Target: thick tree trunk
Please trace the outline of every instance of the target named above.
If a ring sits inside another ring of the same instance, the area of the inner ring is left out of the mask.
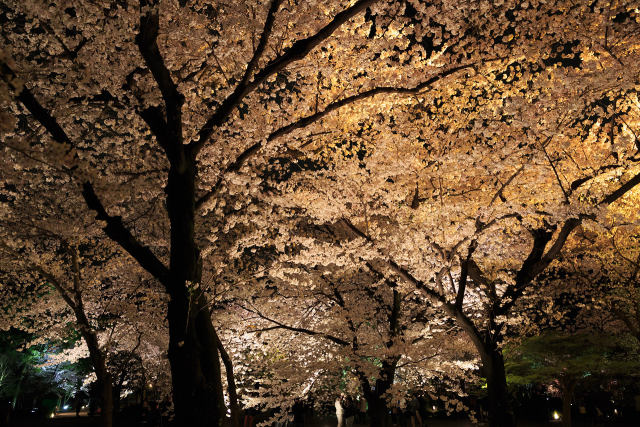
[[[489,402],[489,423],[490,427],[515,427],[515,418],[509,393],[507,387],[506,378],[503,355],[500,349],[494,343],[485,343],[484,349],[481,350],[481,357],[484,371],[487,377],[487,386]]]
[[[221,426],[226,412],[223,395],[220,363],[217,348],[217,341],[206,300],[199,287],[201,276],[201,257],[194,238],[195,210],[195,183],[196,173],[195,160],[191,158],[172,159],[167,188],[167,209],[171,225],[170,276],[168,286],[169,297],[168,316],[170,338],[168,354],[171,368],[174,406],[178,424],[192,427]]]
[[[111,376],[107,373],[105,377],[102,381],[101,393],[103,401],[102,408],[101,419],[101,423],[102,427],[111,427],[113,424],[113,390],[111,380]]]
[[[168,354],[172,373],[173,397],[176,415],[179,425],[198,427],[211,426],[221,426],[223,421],[225,409],[222,393],[221,372],[213,329],[209,316],[209,312],[202,303],[202,297],[190,299],[185,294],[181,301],[172,296],[168,312],[170,336],[169,352]]]
[[[370,420],[370,427],[387,427],[392,426],[388,407],[385,399],[381,398],[375,392],[374,395],[367,398],[368,405],[368,413]]]
[[[392,385],[394,380],[398,359],[384,360],[380,372],[380,378],[376,379],[375,388],[371,389],[367,378],[361,375],[360,378],[361,384],[368,406],[367,412],[370,420],[370,427],[387,427],[392,425],[392,422],[388,405],[384,395]]]

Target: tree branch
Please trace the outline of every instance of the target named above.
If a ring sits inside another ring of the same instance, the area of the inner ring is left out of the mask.
[[[51,284],[69,307],[75,312],[77,308],[76,304],[69,294],[68,290],[65,288],[55,276],[47,271],[37,263],[27,260],[25,258],[22,254],[18,253],[12,248],[6,245],[4,242],[0,241],[0,246],[5,252],[10,254],[21,262],[25,262],[30,267],[35,270]]]
[[[463,329],[468,332],[470,338],[478,348],[482,348],[484,344],[480,333],[471,319],[464,314],[462,310],[458,310],[456,306],[447,302],[446,298],[442,295],[430,288],[423,282],[414,277],[410,272],[403,267],[399,266],[394,260],[381,253],[382,261],[393,271],[408,283],[413,285],[427,295],[428,298],[442,305],[445,311],[458,322]],[[373,244],[373,240],[356,227],[347,219],[344,218],[339,221],[343,224],[356,235],[363,238],[368,242]]]
[[[277,326],[268,329],[283,329],[295,332],[301,333],[312,336],[317,336],[325,338],[332,342],[345,347],[352,345],[349,342],[329,334],[315,331],[309,329],[290,326],[268,317],[256,310],[252,310],[244,306],[240,305],[240,307],[247,311],[255,314],[261,318]]]
[[[103,229],[112,240],[117,243],[137,260],[139,264],[166,286],[168,282],[168,269],[156,257],[149,248],[139,243],[124,225],[120,217],[109,216],[89,181],[82,182],[82,195],[88,207],[97,212],[96,219],[106,221],[107,225]],[[21,87],[17,98],[31,113],[37,121],[47,129],[55,141],[68,147],[66,153],[73,154],[74,164],[77,159],[77,155],[74,151],[74,146],[68,136],[51,113],[40,104],[26,87]],[[3,61],[0,65],[3,78],[10,84],[12,89],[17,90],[16,86],[10,82],[16,79],[15,74]],[[74,165],[68,168],[70,175],[78,165]]]
[[[469,272],[469,265],[472,256],[477,246],[477,241],[473,240],[469,246],[467,256],[465,260],[461,264],[461,272],[460,276],[458,289],[456,297],[455,304],[456,309],[461,311],[463,305],[466,288],[467,279]]]
[[[493,204],[498,197],[500,197],[503,202],[505,201],[503,193],[506,187],[521,173],[524,168],[526,164],[522,164],[507,180],[494,195],[491,200],[489,204],[489,207]]]
[[[506,314],[513,306],[517,300],[538,274],[545,270],[551,262],[559,256],[562,249],[568,238],[574,229],[580,225],[584,219],[595,219],[593,215],[580,215],[579,217],[569,218],[563,224],[553,245],[548,249],[546,253],[544,251],[546,246],[553,236],[554,229],[542,229],[534,230],[534,244],[529,255],[516,275],[516,283],[508,288],[503,295],[503,300],[505,301],[499,310],[500,314]],[[640,183],[640,173],[638,173],[614,191],[602,199],[596,206],[601,206],[608,205],[616,201],[633,188]]]
[[[271,0],[259,42],[249,63],[241,80],[238,84],[238,87],[245,87],[259,60],[263,54],[268,40],[272,30],[275,19],[275,15],[278,10],[282,0]]]
[[[159,18],[155,0],[140,0],[140,5],[141,9],[146,9],[146,13],[140,16],[140,31],[136,36],[135,41],[144,60],[146,65],[150,70],[161,92],[165,104],[166,112],[166,121],[163,126],[170,132],[174,144],[181,143],[181,108],[184,101],[184,97],[178,90],[165,64],[157,44],[157,40],[159,25]],[[160,123],[151,129],[158,138],[165,138],[164,132],[159,132]],[[162,141],[159,140],[162,146]]]
[[[200,130],[196,139],[190,143],[189,147],[196,155],[216,128],[222,124],[229,116],[233,110],[243,98],[270,77],[283,69],[293,62],[303,59],[310,51],[333,34],[338,28],[363,10],[378,0],[359,0],[352,6],[337,14],[333,20],[312,36],[295,42],[285,53],[272,60],[261,70],[256,74],[251,82],[247,82],[243,85],[239,84],[235,89],[221,104]],[[270,10],[275,6],[272,2]],[[268,27],[265,22],[265,31]]]
[[[245,150],[231,163],[230,163],[220,175],[211,189],[197,200],[195,206],[196,210],[206,203],[218,194],[222,187],[225,176],[229,173],[239,171],[246,161],[262,148],[262,142],[256,142]]]
[[[103,229],[107,236],[117,243],[126,251],[146,270],[150,273],[164,285],[168,287],[169,281],[169,273],[168,269],[153,253],[148,247],[141,244],[130,232],[124,225],[120,216],[110,216],[95,193],[91,183],[85,182],[82,186],[82,195],[88,207],[96,212],[96,220],[107,222]]]
[[[365,91],[355,95],[350,96],[334,102],[326,106],[324,110],[302,118],[273,132],[268,136],[267,141],[271,141],[279,137],[289,133],[297,129],[305,127],[314,122],[324,117],[330,113],[342,107],[363,99],[369,98],[379,94],[416,94],[432,85],[436,82],[448,76],[464,69],[473,68],[476,64],[468,64],[455,67],[438,74],[423,82],[411,88],[379,87]]]
[[[608,205],[616,201],[620,198],[630,190],[637,185],[640,184],[640,173],[638,173],[628,181],[616,190],[610,194],[598,203],[599,206]]]
[[[29,89],[23,85],[20,87],[16,85],[18,78],[14,71],[3,61],[0,64],[0,73],[9,86],[16,94],[17,100],[21,102],[33,116],[49,133],[57,143],[65,145],[65,154],[69,154],[73,149],[73,145],[69,137],[49,111],[40,104],[35,98]],[[74,169],[76,165],[72,165],[69,169]],[[74,155],[74,161],[78,157]]]
[[[412,88],[403,88],[381,87],[360,93],[360,94],[345,98],[328,105],[324,110],[298,120],[271,133],[267,138],[267,142],[291,132],[296,129],[304,127],[320,119],[338,108],[363,99],[384,93],[414,94],[426,88],[430,85],[443,78],[460,70],[473,67],[470,63],[469,65],[459,66],[444,72]],[[225,175],[231,172],[236,172],[244,165],[247,160],[258,152],[263,147],[263,142],[256,142],[245,150],[223,171],[218,179],[211,189],[197,200],[196,205],[196,209],[198,209],[218,194],[221,188]]]

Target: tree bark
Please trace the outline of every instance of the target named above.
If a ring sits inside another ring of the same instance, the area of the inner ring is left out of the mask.
[[[171,163],[166,191],[167,195],[167,209],[171,226],[171,247],[168,292],[170,296],[168,315],[170,337],[168,354],[172,373],[173,399],[178,424],[196,427],[221,426],[226,412],[223,395],[220,363],[218,355],[216,334],[210,316],[205,297],[199,287],[201,276],[201,257],[194,238],[195,212],[195,186],[196,172],[195,159],[191,157],[180,147],[179,152],[173,156],[169,156]]]
[[[487,386],[489,402],[489,423],[490,427],[515,427],[515,417],[507,387],[503,355],[500,349],[493,343],[485,343],[484,348],[480,350],[482,365],[484,371],[487,379]]]
[[[113,423],[113,391],[111,375],[106,366],[106,361],[105,356],[99,346],[98,340],[96,335],[90,328],[87,321],[87,324],[80,323],[80,332],[88,347],[90,358],[96,374],[102,400],[102,404],[101,419],[100,423],[101,427],[112,427]]]
[[[124,382],[124,375],[121,375],[117,383],[113,388],[113,410],[114,416],[120,412],[120,407],[121,401],[120,397],[122,390]]]
[[[237,388],[235,383],[232,359],[226,351],[220,339],[216,333],[216,338],[220,355],[225,367],[227,382],[227,387],[229,399],[231,415],[231,423],[232,427],[239,427],[240,425],[241,411],[238,402]]]
[[[563,427],[571,427],[572,423],[571,405],[575,383],[572,379],[568,378],[561,378],[560,381],[561,385],[562,397],[563,408],[562,417],[562,421]]]
[[[369,416],[371,427],[387,427],[392,425],[387,402],[384,395],[393,384],[398,359],[395,358],[390,360],[383,360],[379,378],[376,379],[374,390],[370,386],[368,380],[364,375],[360,375],[361,386],[368,405],[367,412]]]

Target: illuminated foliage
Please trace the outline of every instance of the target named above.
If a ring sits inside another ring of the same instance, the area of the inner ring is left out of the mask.
[[[493,425],[511,426],[500,347],[506,329],[521,322],[515,309],[534,288],[536,277],[560,256],[565,242],[584,224],[599,221],[606,212],[637,201],[638,165],[638,9],[634,0],[612,2],[448,0],[268,1],[75,1],[3,0],[0,12],[4,50],[0,59],[3,175],[0,185],[1,218],[13,223],[30,216],[77,246],[102,236],[107,253],[117,253],[116,269],[145,272],[167,295],[148,299],[167,313],[174,404],[178,421],[192,426],[218,425],[226,413],[221,364],[230,365],[216,328],[226,323],[225,304],[259,294],[254,282],[225,276],[239,255],[266,247],[267,264],[279,260],[265,275],[281,278],[284,259],[294,253],[297,265],[350,266],[395,282],[401,295],[419,294],[460,327],[474,344],[485,367],[497,367],[489,381]],[[33,256],[54,253],[3,232],[3,247]],[[331,240],[300,235],[296,222],[302,218],[333,233]],[[126,281],[122,293],[132,297],[134,292]]]

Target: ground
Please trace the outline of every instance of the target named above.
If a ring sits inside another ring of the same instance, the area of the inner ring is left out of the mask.
[[[34,422],[34,420],[30,420],[14,425],[16,427],[91,427],[98,426],[98,418],[93,417],[83,416],[76,418],[75,413],[71,414],[59,414],[56,418]],[[427,419],[426,427],[473,427],[473,424],[465,420],[443,419]],[[579,423],[574,423],[574,427],[634,427],[638,424],[613,422],[607,423],[589,423],[585,424]],[[519,427],[559,427],[562,425],[557,422],[551,422],[543,424],[524,421],[519,423]],[[152,427],[148,424],[142,423],[127,423],[126,420],[119,420],[113,424],[118,427]],[[319,420],[318,423],[314,423],[313,427],[332,427],[336,426],[336,420],[329,419],[325,420]],[[364,427],[366,426],[356,424],[352,427]],[[163,426],[152,426],[155,427],[165,427]]]

